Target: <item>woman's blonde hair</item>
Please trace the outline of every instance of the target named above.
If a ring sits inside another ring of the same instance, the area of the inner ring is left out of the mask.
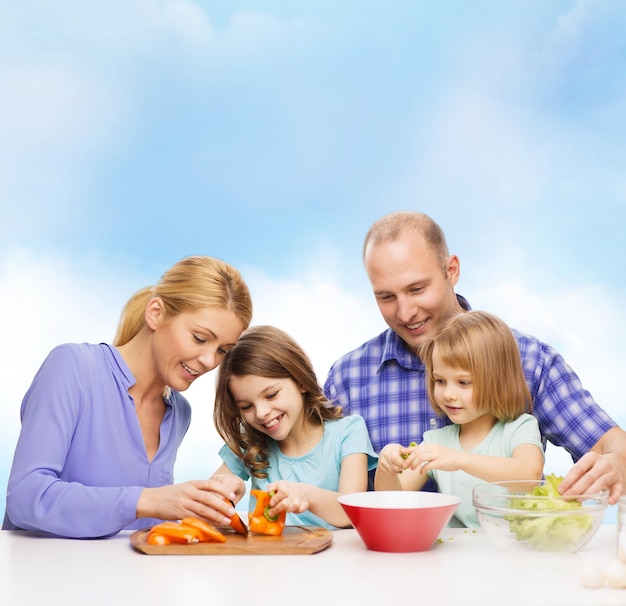
[[[122,312],[113,343],[116,346],[124,345],[140,332],[145,323],[144,315],[149,301],[154,297],[159,297],[162,301],[168,318],[182,313],[208,308],[232,311],[242,322],[245,329],[249,326],[252,316],[252,302],[248,287],[237,270],[222,260],[206,256],[191,256],[181,260],[165,272],[156,286],[142,288],[129,299]]]
[[[419,353],[426,366],[428,383],[428,392],[432,407],[440,416],[445,416],[444,411],[435,403],[434,396],[435,380],[433,376],[433,354],[435,350],[443,362],[453,367],[465,370],[472,375],[473,397],[479,410],[491,413],[499,420],[505,422],[513,420],[523,413],[532,411],[532,398],[524,376],[520,352],[515,338],[510,328],[499,317],[480,311],[468,311],[453,315],[442,327],[436,336],[421,348]]]
[[[244,420],[229,388],[230,377],[251,375],[267,378],[290,379],[304,391],[303,396],[304,413],[307,421],[319,426],[326,420],[333,420],[341,417],[341,408],[333,405],[327,400],[317,380],[311,361],[296,341],[283,331],[271,326],[254,326],[245,331],[231,350],[225,355],[218,372],[214,413],[214,424],[221,437],[235,454],[242,459],[252,476],[260,478],[267,477],[268,457],[267,448],[269,436],[252,427]]]

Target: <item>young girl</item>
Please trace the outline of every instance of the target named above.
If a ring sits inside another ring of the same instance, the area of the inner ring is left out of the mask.
[[[245,480],[251,478],[252,488],[273,492],[268,514],[274,516],[284,511],[288,512],[287,524],[312,525],[329,528],[350,526],[350,522],[336,499],[340,493],[366,491],[369,470],[375,467],[376,459],[363,418],[357,415],[342,417],[340,409],[332,406],[324,396],[309,359],[296,342],[284,332],[271,326],[257,326],[247,330],[225,357],[218,375],[214,416],[215,426],[226,443],[219,451],[224,462],[217,473],[231,473]]]
[[[432,340],[419,350],[426,367],[430,401],[436,413],[447,416],[453,424],[425,432],[422,443],[415,447],[404,447],[399,444],[388,444],[382,449],[375,479],[375,490],[419,490],[429,477],[436,479],[440,492],[458,496],[462,499],[449,526],[479,527],[471,496],[472,487],[480,483],[524,479],[542,479],[544,456],[537,420],[530,414],[532,401],[523,373],[518,346],[509,327],[495,316],[479,311],[469,311],[452,317]]]

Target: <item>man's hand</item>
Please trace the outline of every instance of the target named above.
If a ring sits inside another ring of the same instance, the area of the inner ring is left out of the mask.
[[[564,478],[559,487],[559,491],[563,494],[581,494],[598,492],[604,489],[609,489],[609,504],[615,504],[626,488],[626,432],[616,426],[608,431],[596,444],[592,450],[579,459]]]

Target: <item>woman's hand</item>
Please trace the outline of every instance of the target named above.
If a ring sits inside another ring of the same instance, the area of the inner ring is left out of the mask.
[[[215,473],[210,479],[221,483],[225,490],[229,491],[234,495],[234,499],[225,495],[225,498],[229,498],[234,503],[238,503],[245,494],[246,490],[245,482],[241,478],[230,473]]]
[[[236,510],[229,502],[237,502],[245,492],[245,483],[239,478],[231,474],[218,474],[207,480],[197,480],[155,488],[146,488],[142,491],[137,506],[137,518],[154,518],[166,520],[178,520],[188,516],[200,518],[216,525],[228,525]]]

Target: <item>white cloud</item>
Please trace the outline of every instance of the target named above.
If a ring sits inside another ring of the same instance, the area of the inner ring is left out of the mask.
[[[226,29],[222,32],[221,39],[224,48],[230,57],[242,59],[248,67],[267,55],[273,55],[280,50],[284,53],[287,47],[291,47],[299,42],[307,33],[309,26],[300,20],[283,20],[261,12],[239,10],[233,14]]]
[[[33,377],[48,352],[59,343],[77,341],[101,342],[111,340],[123,305],[133,291],[146,284],[136,284],[136,277],[132,278],[118,269],[108,271],[102,263],[84,260],[78,265],[68,258],[56,257],[39,257],[27,251],[15,250],[7,254],[0,265],[0,290],[3,312],[0,316],[0,363],[5,374],[3,397],[0,402],[0,411],[3,421],[0,431],[4,434],[2,444],[15,441],[19,421],[18,417],[21,400]]]
[[[184,0],[160,1],[114,1],[101,4],[70,0],[60,3],[15,3],[0,8],[0,203],[3,209],[3,226],[15,237],[23,228],[22,213],[30,214],[29,234],[56,224],[62,231],[76,209],[103,192],[99,180],[109,173],[115,183],[125,159],[146,133],[153,133],[187,109],[170,108],[162,97],[176,94],[176,89],[185,89],[191,99],[202,98],[216,77],[249,82],[248,75],[269,56],[276,59],[277,51],[298,41],[299,25],[254,12],[237,11],[218,30],[200,4]],[[263,68],[259,77],[268,77]]]
[[[524,111],[523,104],[515,105],[499,87],[505,88],[514,86],[517,61],[501,59],[505,65],[494,65],[495,60],[490,61],[490,74],[475,73],[459,78],[454,88],[432,98],[432,105],[415,118],[416,124],[413,130],[413,148],[405,166],[390,185],[392,199],[419,200],[422,207],[433,205],[435,217],[444,217],[447,211],[457,216],[460,212],[475,216],[495,217],[509,213],[524,213],[538,205],[541,201],[547,179],[546,168],[550,149],[545,138],[536,138],[534,123]]]
[[[196,4],[182,0],[166,4],[163,9],[161,22],[161,26],[168,29],[171,29],[178,34],[180,40],[189,45],[190,50],[211,47],[216,35],[215,30],[205,12]]]
[[[541,156],[528,141],[522,118],[512,108],[499,104],[491,95],[469,88],[455,91],[454,97],[450,98],[434,121],[440,128],[434,135],[433,155],[424,170],[425,174],[445,176],[456,192],[464,192],[469,199],[465,203],[476,204],[480,207],[493,208],[495,200],[498,207],[522,208],[534,205],[537,201],[543,181],[541,166]]]
[[[607,25],[612,26],[623,20],[623,3],[619,0],[605,0],[599,3],[593,0],[577,0],[562,14],[557,19],[555,26],[548,39],[558,47],[565,49],[572,46],[576,46],[582,40],[594,37],[595,43],[602,46],[607,45],[619,44],[620,40],[607,40],[593,35]],[[553,51],[559,50],[553,47]]]
[[[115,89],[77,66],[46,61],[39,64],[23,64],[0,70],[0,90],[4,91],[0,99],[0,172],[1,178],[0,200],[5,200],[3,221],[16,226],[23,224],[19,219],[26,214],[30,217],[29,230],[38,224],[37,217],[45,217],[45,221],[69,216],[74,205],[78,204],[88,165],[93,157],[107,152],[119,133],[125,120],[123,102]],[[54,213],[44,212],[54,207]]]

